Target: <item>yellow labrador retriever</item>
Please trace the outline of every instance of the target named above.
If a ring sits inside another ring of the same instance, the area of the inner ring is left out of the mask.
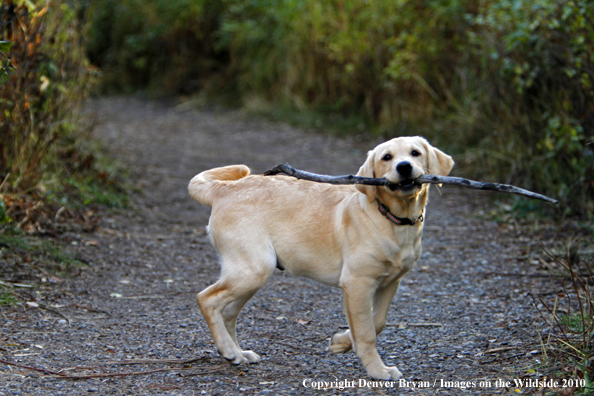
[[[370,376],[375,379],[396,380],[402,376],[397,368],[384,365],[376,349],[376,337],[384,327],[391,301],[398,288],[401,279],[414,265],[421,255],[421,240],[425,210],[428,198],[428,184],[418,184],[414,180],[424,174],[448,175],[454,164],[453,158],[433,147],[422,137],[399,137],[381,144],[370,152],[356,175],[368,177],[383,177],[397,184],[394,188],[360,185],[339,186],[300,180],[285,176],[250,175],[250,170],[244,165],[233,165],[204,171],[193,178],[189,185],[189,194],[199,202],[213,207],[208,227],[211,240],[221,257],[221,273],[218,281],[198,294],[197,301],[221,356],[234,364],[259,362],[260,358],[255,352],[241,349],[236,338],[236,320],[243,306],[267,281],[277,267],[342,289],[349,330],[335,334],[331,339],[329,350],[337,354],[353,348]]]

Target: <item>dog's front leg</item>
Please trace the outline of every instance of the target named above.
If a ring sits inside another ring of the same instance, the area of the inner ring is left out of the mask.
[[[345,280],[341,282],[343,293],[346,313],[355,352],[360,359],[370,377],[377,379],[388,380],[397,380],[403,376],[396,367],[388,367],[383,364],[376,347],[376,331],[373,314],[373,305],[374,297],[377,287],[377,279],[369,277],[362,277],[359,275]]]
[[[376,335],[379,335],[386,323],[386,319],[389,311],[391,302],[400,284],[400,278],[394,280],[386,286],[377,289],[374,299],[373,314]],[[346,331],[334,334],[329,345],[329,350],[333,353],[346,353],[352,349],[352,340],[350,330],[346,330]]]

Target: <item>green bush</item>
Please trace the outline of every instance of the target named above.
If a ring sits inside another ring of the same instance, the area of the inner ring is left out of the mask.
[[[405,131],[408,124],[423,124],[438,109],[445,109],[444,100],[448,94],[442,85],[453,77],[454,67],[462,38],[458,26],[466,23],[458,3],[454,1],[437,1],[413,2],[386,0],[368,1],[252,1],[226,0],[227,8],[221,23],[220,45],[230,50],[230,70],[235,73],[240,93],[246,97],[258,95],[299,108],[314,107],[338,110],[346,115],[356,114],[386,132]]]
[[[115,169],[100,162],[104,158],[88,139],[90,128],[81,115],[81,108],[97,77],[97,71],[88,62],[84,45],[86,4],[80,1],[62,0],[47,1],[43,0],[2,0],[0,6],[0,233],[10,224],[33,233],[49,229],[58,223],[56,212],[67,213],[72,221],[88,221],[80,213],[84,204],[95,203],[121,207],[127,203],[125,191]]]
[[[12,46],[13,43],[9,41],[0,41],[0,85],[7,82],[13,69],[11,64],[10,59],[7,55],[8,52]]]
[[[108,85],[124,88],[148,87],[172,94],[206,88],[207,93],[229,88],[248,106],[264,103],[305,111],[329,111],[360,120],[382,135],[422,134],[444,148],[454,152],[463,173],[470,176],[518,184],[561,199],[564,214],[592,215],[594,211],[594,129],[593,84],[594,42],[593,3],[586,0],[471,0],[426,0],[417,2],[401,0],[220,0],[143,0],[99,0],[93,5],[90,52],[95,62],[105,69]]]
[[[152,88],[161,92],[190,93],[202,88],[207,84],[206,75],[210,77],[226,63],[225,56],[216,52],[213,34],[217,26],[217,18],[220,13],[221,3],[216,0],[97,0],[90,3],[88,53],[91,61],[103,68],[106,72],[102,87],[107,91],[129,91],[142,88]]]
[[[525,186],[559,197],[567,213],[594,214],[594,148],[592,143],[594,136],[594,68],[594,5],[591,1],[525,0],[501,0],[489,3],[476,14],[468,17],[474,27],[469,33],[472,54],[481,62],[481,67],[471,71],[479,76],[485,95],[480,101],[480,109],[489,119],[484,122],[493,130],[487,130],[478,144],[479,148],[496,149],[499,160],[488,155],[483,167],[493,169],[497,178],[506,177]]]
[[[7,55],[11,66],[5,65],[6,71],[4,81],[0,86],[0,179],[7,185],[25,190],[34,187],[44,175],[47,167],[56,156],[55,151],[62,137],[71,133],[76,128],[75,117],[77,109],[81,105],[90,84],[91,76],[81,42],[79,22],[74,8],[70,8],[68,1],[40,2],[4,0],[0,7],[0,19],[3,27],[0,31],[0,40],[13,43]]]

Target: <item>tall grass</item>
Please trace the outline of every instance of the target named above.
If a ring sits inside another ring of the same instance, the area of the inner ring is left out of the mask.
[[[300,2],[288,1],[269,2],[251,1],[231,1],[221,25],[220,44],[230,49],[232,70],[236,73],[241,93],[265,95],[269,100],[280,100],[299,108],[310,106],[330,107],[345,113],[355,113],[379,126],[383,132],[406,131],[408,124],[425,125],[438,109],[446,110],[447,89],[446,82],[452,80],[461,42],[460,33],[464,32],[463,10],[457,2],[445,1],[416,2],[381,0],[372,2],[356,1],[337,1],[321,2],[309,0]]]
[[[549,252],[544,250],[552,261],[549,265],[565,277],[567,285],[562,293],[558,293],[553,304],[540,300],[547,312],[542,314],[551,327],[549,334],[542,342],[543,363],[548,367],[553,369],[562,376],[570,376],[569,380],[577,385],[570,385],[580,389],[579,394],[592,394],[594,389],[594,295],[591,288],[594,282],[594,273],[591,263],[580,259],[576,251],[569,249],[564,259],[559,259]]]
[[[422,1],[392,0],[221,0],[120,0],[97,0],[93,5],[90,52],[94,61],[105,69],[110,84],[117,80],[121,87],[156,87],[173,94],[199,88],[217,92],[227,88],[247,104],[270,103],[299,111],[329,111],[359,120],[381,135],[422,134],[453,152],[468,175],[519,184],[556,197],[563,201],[562,213],[589,216],[594,215],[594,79],[594,3],[586,0],[426,0]]]

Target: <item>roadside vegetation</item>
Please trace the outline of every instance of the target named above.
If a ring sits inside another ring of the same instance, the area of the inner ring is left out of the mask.
[[[127,198],[121,177],[121,169],[108,159],[90,138],[91,120],[86,119],[81,111],[84,102],[98,78],[98,72],[88,63],[83,40],[85,28],[82,10],[76,2],[64,1],[3,0],[0,4],[0,274],[5,282],[0,284],[0,304],[10,304],[18,301],[12,285],[34,281],[50,282],[67,275],[84,263],[70,256],[54,238],[68,231],[91,231],[96,227],[99,208],[126,206]]]
[[[84,44],[84,9],[69,1],[20,1],[4,0],[0,8],[2,54],[0,96],[1,111],[0,116],[0,195],[0,219],[3,224],[11,224],[30,232],[39,232],[44,218],[77,217],[75,213],[85,205],[100,204],[117,207],[126,205],[126,198],[119,179],[121,169],[103,155],[101,148],[90,139],[91,120],[85,118],[80,109],[100,74],[87,60]]]
[[[563,257],[546,250],[544,258],[548,261],[547,266],[552,275],[559,278],[560,290],[538,297],[532,296],[545,325],[539,332],[541,336],[541,356],[542,366],[533,368],[528,374],[533,375],[540,371],[546,377],[564,380],[567,388],[573,388],[576,394],[591,394],[594,390],[594,303],[593,298],[594,274],[591,260],[591,256],[586,258],[580,256],[579,249],[571,245]],[[542,258],[541,263],[546,263]]]

